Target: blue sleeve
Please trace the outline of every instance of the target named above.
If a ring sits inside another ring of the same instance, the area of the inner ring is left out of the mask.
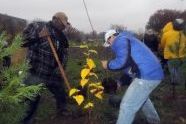
[[[120,37],[116,38],[116,41],[114,41],[113,47],[112,47],[115,54],[115,58],[109,61],[107,66],[109,70],[119,70],[123,69],[127,61],[129,54],[129,42],[127,38],[125,37]]]

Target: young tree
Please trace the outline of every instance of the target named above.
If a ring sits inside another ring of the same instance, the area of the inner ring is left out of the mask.
[[[28,65],[24,60],[21,64],[13,65],[8,66],[10,65],[5,64],[7,60],[3,58],[8,57],[10,57],[10,55],[20,48],[22,41],[21,36],[17,35],[10,46],[6,46],[6,36],[3,32],[0,36],[0,114],[0,123],[5,124],[20,124],[20,122],[24,116],[25,112],[25,109],[27,105],[25,101],[27,100],[25,99],[31,99],[37,94],[38,94],[42,87],[42,85],[38,85],[26,86],[23,82],[26,75],[26,73],[28,69]]]

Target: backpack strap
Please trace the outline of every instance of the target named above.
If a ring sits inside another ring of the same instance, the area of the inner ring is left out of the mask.
[[[131,77],[138,77],[139,78],[140,77],[140,73],[139,69],[137,65],[133,59],[131,55],[131,42],[129,38],[126,38],[128,43],[128,53],[127,62],[125,66],[125,67],[129,66],[130,68],[130,72],[128,73],[132,73],[133,76]]]

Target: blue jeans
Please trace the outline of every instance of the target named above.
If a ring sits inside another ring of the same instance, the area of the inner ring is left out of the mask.
[[[132,124],[133,121],[136,113],[141,109],[145,116],[147,120],[150,124],[158,124],[160,123],[160,119],[150,99],[149,98],[150,93],[158,86],[161,81],[159,80],[146,80],[135,78],[130,85],[127,90],[124,96],[120,105],[119,118],[118,116],[117,124]]]

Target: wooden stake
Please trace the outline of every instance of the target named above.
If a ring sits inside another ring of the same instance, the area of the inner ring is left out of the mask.
[[[66,75],[62,65],[60,61],[55,48],[49,35],[47,28],[45,27],[41,32],[40,37],[46,37],[47,38],[47,42],[48,41],[54,56],[60,70],[61,75],[63,78],[66,86],[69,91],[70,91],[71,88]]]

